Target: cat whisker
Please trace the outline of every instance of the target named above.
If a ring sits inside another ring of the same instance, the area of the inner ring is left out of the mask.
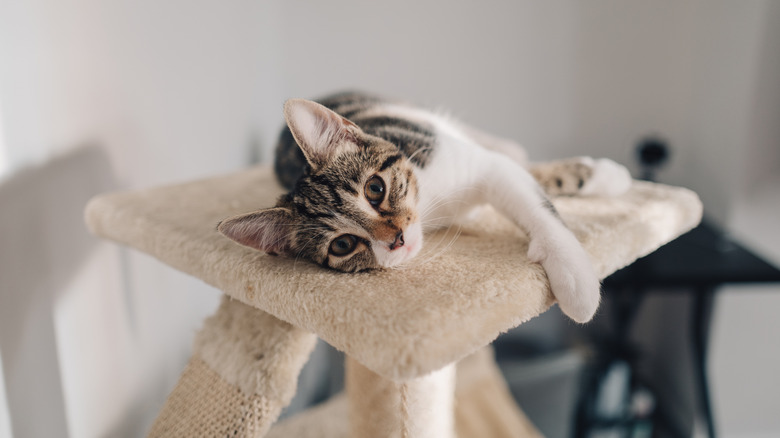
[[[425,151],[430,151],[433,149],[430,147],[422,147],[424,148],[420,148],[413,153],[408,157],[409,162],[410,161],[418,154]]]
[[[425,266],[446,252],[455,242],[462,232],[462,226],[457,223],[457,229],[454,233],[450,233],[456,224],[451,223],[448,227],[441,232],[442,235],[436,240],[435,240],[433,245],[428,245],[422,250],[422,254],[418,257],[406,261],[397,267],[406,270],[412,266],[416,267]],[[447,240],[446,237],[449,235],[451,237]],[[445,244],[445,240],[448,242]]]
[[[301,259],[303,254],[304,250],[306,250],[309,245],[315,242],[316,238],[314,235],[307,240],[303,243],[303,245],[299,247],[299,250],[294,257],[293,270],[294,271],[295,271],[299,259]]]
[[[465,200],[461,199],[453,198],[450,196],[446,197],[442,197],[437,199],[429,205],[425,206],[425,208],[421,209],[420,216],[425,217],[428,213],[437,209],[443,206],[452,204],[456,203],[465,205],[469,205]],[[451,193],[458,193],[458,191],[454,191],[456,192]]]

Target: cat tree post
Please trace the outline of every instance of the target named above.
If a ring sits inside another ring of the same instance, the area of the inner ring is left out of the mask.
[[[324,437],[368,436],[441,437],[454,430],[459,438],[491,436],[535,436],[513,403],[490,354],[481,349],[502,333],[547,310],[554,302],[543,268],[526,258],[528,240],[524,233],[490,209],[462,227],[426,236],[426,245],[416,264],[406,269],[349,274],[326,270],[313,264],[267,255],[238,245],[216,232],[215,225],[223,218],[273,204],[280,191],[269,168],[258,168],[221,177],[172,186],[98,196],[87,205],[86,220],[93,233],[151,254],[171,266],[201,279],[230,296],[199,333],[191,362],[154,425],[151,436],[165,436]],[[596,270],[602,278],[697,225],[701,217],[701,203],[692,191],[636,181],[629,192],[617,198],[562,198],[554,200],[557,210],[588,252]],[[346,353],[348,394],[272,427],[294,392],[296,377],[313,346],[314,334]],[[388,419],[384,424],[391,430],[376,430],[377,418]]]
[[[402,437],[431,438],[455,438],[454,406],[455,388],[455,363],[427,375],[397,383],[378,375],[355,360],[348,357],[346,361],[346,389],[350,404],[350,438],[392,436],[393,432],[400,431]]]

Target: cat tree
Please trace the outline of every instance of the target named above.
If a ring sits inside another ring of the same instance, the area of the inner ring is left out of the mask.
[[[237,245],[214,230],[222,218],[273,204],[280,191],[269,168],[257,168],[226,176],[172,186],[98,196],[87,205],[86,220],[93,233],[145,252],[224,291],[227,296],[196,337],[193,356],[150,431],[153,437],[237,436],[246,437],[509,437],[540,436],[513,402],[486,346],[499,335],[543,312],[554,303],[543,268],[526,260],[527,236],[488,207],[479,219],[426,237],[426,245],[415,266],[406,269],[354,274],[329,271],[310,263],[271,256]],[[602,278],[694,227],[701,219],[701,202],[689,190],[636,181],[629,192],[617,198],[561,198],[553,200],[561,215],[584,246]],[[297,377],[314,346],[317,335],[346,354],[346,393],[310,410],[274,425],[276,419],[295,393]]]

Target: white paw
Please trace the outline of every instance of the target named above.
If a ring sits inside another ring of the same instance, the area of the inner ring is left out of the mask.
[[[546,272],[552,291],[563,313],[578,323],[585,323],[592,319],[598,307],[600,299],[600,284],[598,278],[587,254],[575,237],[566,229],[564,234],[559,233],[553,238],[546,237],[533,239],[529,247],[528,256],[533,261],[541,263]]]
[[[629,190],[631,186],[632,180],[630,173],[625,167],[609,159],[604,158],[595,160],[589,157],[584,157],[583,162],[591,166],[593,170],[592,177],[586,182],[578,194],[589,196],[617,196],[622,194]]]

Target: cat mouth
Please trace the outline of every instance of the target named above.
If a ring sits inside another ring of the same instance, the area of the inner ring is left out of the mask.
[[[416,256],[419,252],[422,246],[422,228],[420,223],[418,222],[409,225],[404,231],[398,233],[394,241],[378,247],[375,251],[378,263],[382,266],[388,268],[396,266],[409,260]]]
[[[405,242],[403,235],[403,231],[400,231],[396,234],[394,242],[388,244],[389,249],[392,251],[396,249],[404,246]]]

